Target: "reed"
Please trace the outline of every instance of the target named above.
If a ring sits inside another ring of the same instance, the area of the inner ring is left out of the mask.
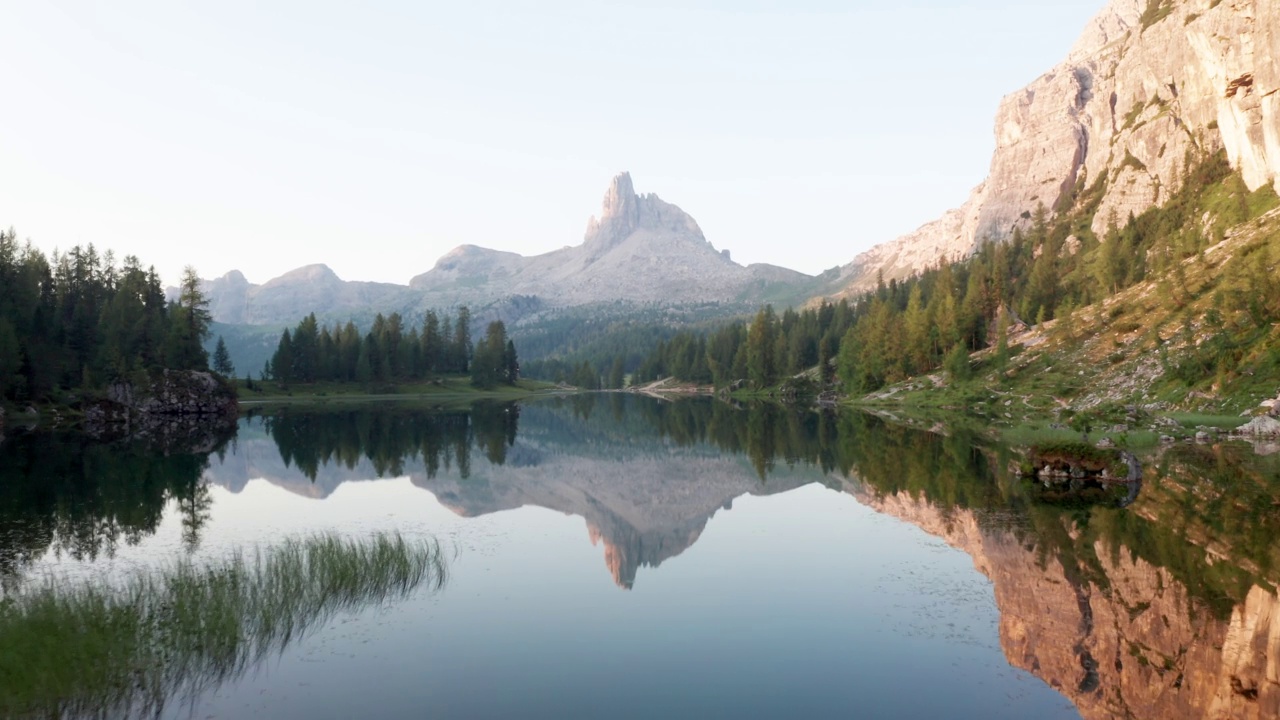
[[[361,540],[322,535],[287,540],[266,550],[239,552],[207,565],[182,560],[166,568],[136,573],[110,588],[87,582],[69,583],[52,578],[0,598],[0,716],[103,717],[157,715],[168,703],[192,698],[221,683],[240,677],[264,658],[275,655],[337,614],[406,598],[419,589],[438,590],[445,585],[448,570],[437,542],[409,541],[396,534],[381,534]]]

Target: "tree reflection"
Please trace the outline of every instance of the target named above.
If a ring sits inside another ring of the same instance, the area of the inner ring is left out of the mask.
[[[479,402],[464,408],[425,411],[406,408],[362,408],[331,410],[300,409],[290,408],[260,420],[275,442],[286,465],[295,467],[314,482],[322,466],[337,465],[353,469],[363,460],[370,461],[378,477],[402,476],[408,463],[421,460],[429,478],[456,466],[463,479],[470,476],[472,447],[479,449],[490,463],[500,465],[505,462],[507,449],[515,443],[521,408],[515,403]]]
[[[208,516],[208,492],[201,480],[210,453],[225,446],[225,436],[212,449],[184,450],[158,447],[142,442],[101,444],[77,433],[23,433],[8,438],[0,446],[0,551],[0,580],[12,579],[50,551],[79,560],[111,557],[121,544],[133,544],[158,529],[167,503],[174,500],[183,517],[184,537],[190,547],[197,545],[200,530]]]

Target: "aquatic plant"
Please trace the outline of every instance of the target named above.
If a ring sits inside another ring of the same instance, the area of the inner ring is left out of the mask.
[[[436,592],[446,583],[447,569],[437,542],[409,541],[396,534],[380,534],[368,539],[345,539],[330,534],[290,539],[268,549],[237,553],[205,565],[183,560],[165,568],[134,573],[119,583],[105,587],[88,581],[70,583],[53,578],[0,598],[0,716],[83,717],[158,715],[168,702],[193,699],[207,689],[236,678],[340,613],[408,597],[421,587]]]

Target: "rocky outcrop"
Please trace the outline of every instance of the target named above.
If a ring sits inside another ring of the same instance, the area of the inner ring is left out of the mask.
[[[1254,418],[1244,425],[1237,429],[1238,434],[1249,437],[1264,438],[1280,438],[1280,420],[1270,415],[1262,415]]]
[[[841,270],[842,295],[874,288],[878,272],[886,279],[906,277],[944,260],[967,256],[985,241],[1007,239],[1017,227],[1026,227],[1038,205],[1051,212],[1069,203],[1075,190],[1103,179],[1108,186],[1092,227],[1100,237],[1110,225],[1165,201],[1180,186],[1187,156],[1202,156],[1223,149],[1250,189],[1280,183],[1280,4],[1275,0],[1114,0],[1087,27],[1065,62],[1001,101],[995,124],[996,146],[988,176],[963,206],[901,238],[869,250]]]
[[[165,370],[151,378],[144,388],[122,380],[109,386],[105,397],[85,407],[84,426],[89,435],[102,439],[131,438],[154,440],[164,446],[173,446],[197,452],[206,447],[213,448],[229,432],[234,432],[238,408],[235,392],[226,382],[207,372]]]

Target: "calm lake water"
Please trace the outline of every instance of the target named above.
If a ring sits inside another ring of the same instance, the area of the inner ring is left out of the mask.
[[[17,435],[0,444],[0,579],[10,591],[48,576],[109,582],[134,570],[168,566],[180,558],[212,559],[324,530],[361,538],[382,530],[440,540],[448,560],[448,583],[399,601],[345,613],[247,671],[194,698],[170,698],[164,718],[571,717],[650,718],[836,717],[945,718],[1273,717],[1280,712],[1280,602],[1273,591],[1280,573],[1280,477],[1273,458],[1259,458],[1246,446],[1183,446],[1151,458],[1138,500],[1120,508],[1127,490],[1077,492],[1016,478],[1017,454],[974,436],[887,423],[871,416],[603,395],[451,409],[298,409],[242,420],[236,436],[210,452],[162,454],[138,445],[91,445],[76,436]]]

